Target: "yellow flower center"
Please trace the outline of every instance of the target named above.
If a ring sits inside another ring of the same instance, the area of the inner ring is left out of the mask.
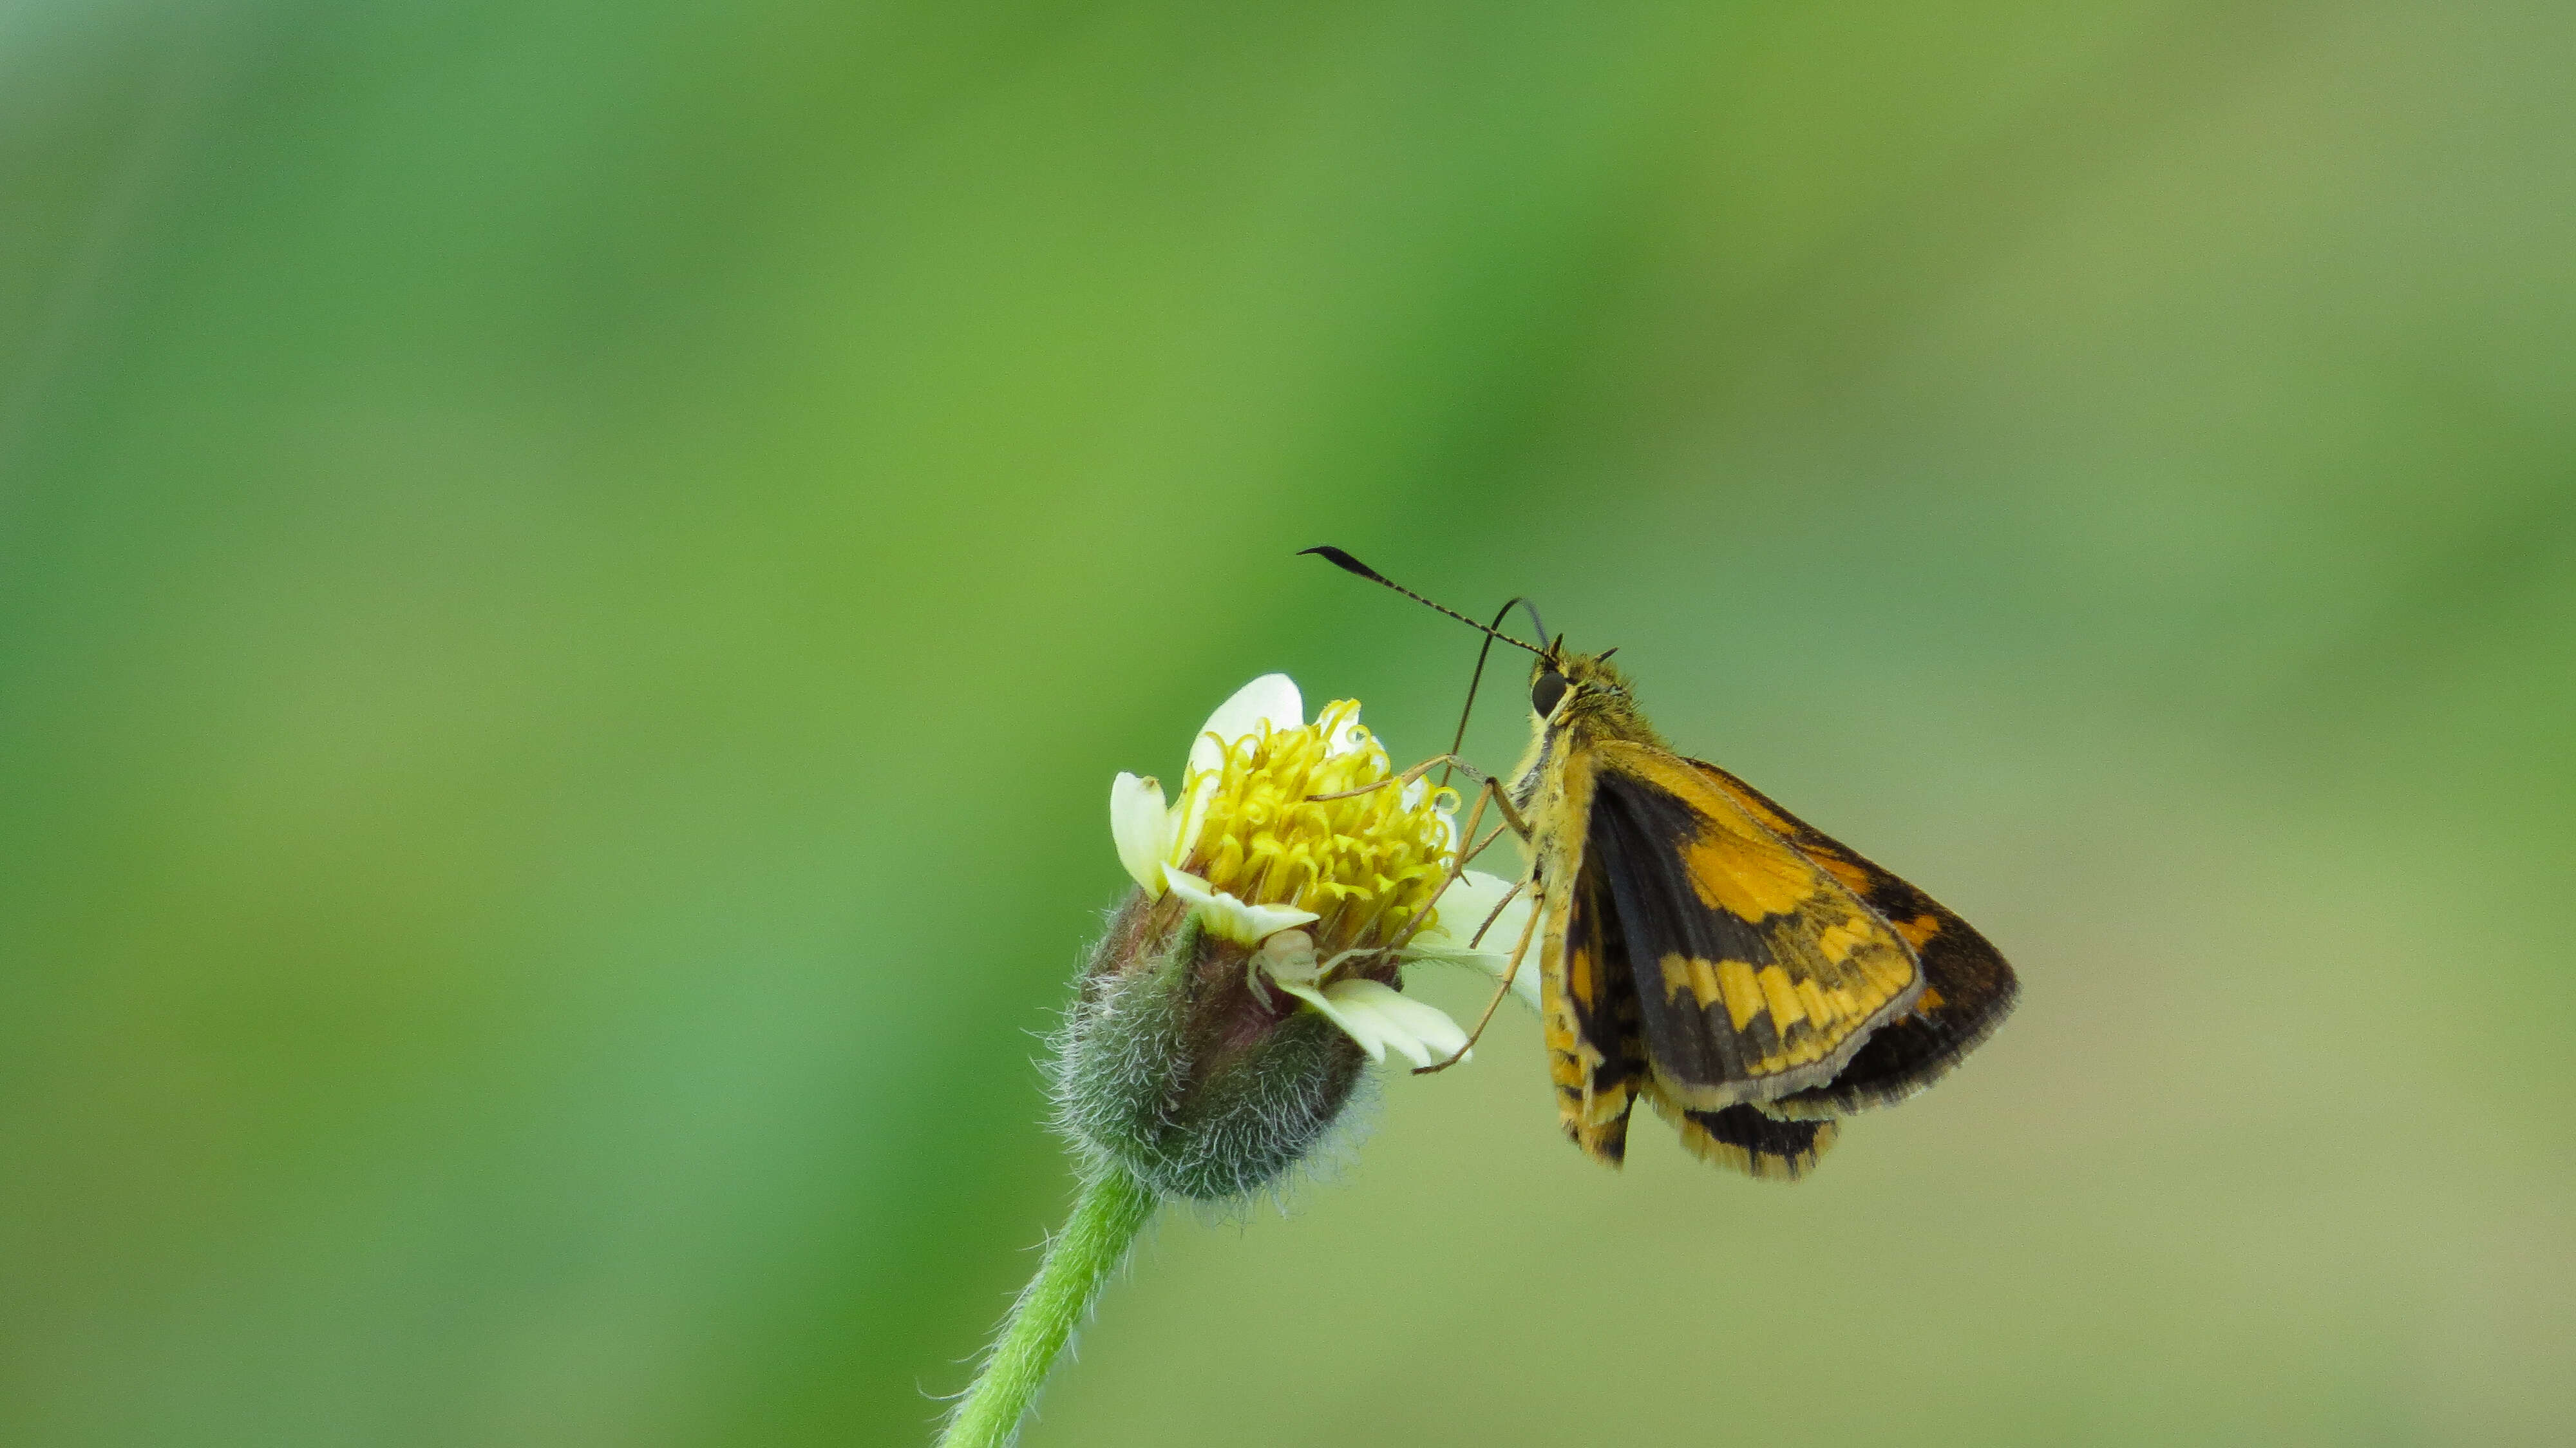
[[[1347,798],[1313,800],[1387,780],[1392,772],[1386,751],[1356,721],[1358,702],[1343,699],[1326,706],[1315,724],[1262,732],[1227,744],[1220,766],[1191,772],[1183,782],[1182,800],[1196,807],[1205,791],[1203,824],[1183,868],[1246,903],[1284,905],[1315,912],[1317,939],[1342,948],[1379,943],[1433,898],[1450,864],[1453,832],[1446,816],[1457,806],[1454,790],[1420,790],[1409,805],[1406,787],[1389,784]]]

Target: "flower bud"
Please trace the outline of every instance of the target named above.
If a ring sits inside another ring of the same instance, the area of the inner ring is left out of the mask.
[[[1121,905],[1085,971],[1057,1047],[1054,1076],[1059,1125],[1093,1167],[1115,1164],[1163,1195],[1214,1201],[1242,1196],[1272,1184],[1313,1149],[1348,1105],[1367,1057],[1356,1040],[1326,1017],[1289,996],[1257,986],[1252,968],[1257,951],[1202,927],[1200,913],[1174,896],[1156,902],[1137,889]]]

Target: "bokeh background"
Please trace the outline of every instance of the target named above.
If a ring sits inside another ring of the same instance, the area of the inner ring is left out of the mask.
[[[1256,672],[1359,698],[1399,755],[1444,743],[1474,648],[1464,630],[1290,553],[1328,540],[1465,609],[1528,591],[1579,647],[1617,645],[1666,731],[1947,898],[2006,947],[2028,986],[2018,1017],[1941,1089],[1851,1130],[1819,1176],[1787,1190],[1709,1172],[1644,1129],[1624,1175],[1593,1168],[1556,1137],[1532,1020],[1508,1013],[1469,1070],[1388,1082],[1357,1154],[1278,1210],[1168,1215],[1044,1405],[1032,1448],[1213,1443],[2566,1444],[2576,1429],[2576,201],[2576,11],[2521,3],[958,5],[21,1],[0,9],[0,1440],[17,1446],[918,1444],[1068,1199],[1031,1057],[1120,873],[1104,825],[1113,771],[1176,771],[1191,727]],[[1471,748],[1508,764],[1520,724],[1498,708]]]

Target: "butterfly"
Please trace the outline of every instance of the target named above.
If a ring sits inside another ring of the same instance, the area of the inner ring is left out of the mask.
[[[1528,644],[1402,589],[1337,548],[1306,550],[1447,613],[1536,655],[1530,676],[1531,747],[1508,783],[1478,775],[1525,847],[1543,924],[1537,939],[1543,1033],[1563,1130],[1587,1155],[1614,1166],[1623,1160],[1629,1117],[1640,1098],[1674,1125],[1684,1146],[1703,1159],[1765,1179],[1801,1177],[1835,1141],[1839,1118],[1908,1098],[1945,1073],[1999,1027],[2019,996],[2016,975],[1990,941],[1929,895],[1796,817],[1727,770],[1674,752],[1646,718],[1611,656]]]

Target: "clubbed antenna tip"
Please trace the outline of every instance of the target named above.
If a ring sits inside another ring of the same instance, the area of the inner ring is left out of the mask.
[[[1300,551],[1299,556],[1315,555],[1350,573],[1377,583],[1487,634],[1492,638],[1543,656],[1546,650],[1512,637],[1431,600],[1384,577],[1346,551],[1332,545],[1318,545]]]
[[[1299,556],[1313,555],[1322,557],[1343,570],[1390,587],[1397,586],[1346,551],[1331,545],[1318,545],[1300,551]]]

